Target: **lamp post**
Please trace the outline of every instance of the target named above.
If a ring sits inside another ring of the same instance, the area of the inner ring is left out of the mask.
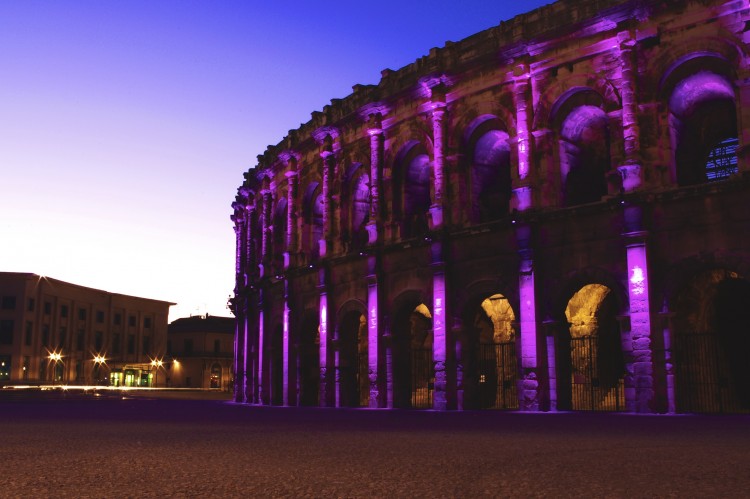
[[[152,359],[151,364],[151,366],[155,368],[154,382],[153,387],[157,387],[158,383],[158,369],[163,365],[163,361],[160,359]]]
[[[100,371],[101,365],[106,363],[106,358],[102,355],[96,354],[93,359],[94,363],[94,384],[98,385],[100,381],[99,376],[100,378]]]

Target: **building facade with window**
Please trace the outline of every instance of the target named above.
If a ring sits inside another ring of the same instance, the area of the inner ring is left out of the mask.
[[[151,361],[162,358],[166,353],[168,308],[174,303],[113,293],[86,287],[30,273],[0,272],[0,383],[30,384],[111,384],[117,386],[154,386],[154,367]]]
[[[583,410],[645,412],[740,412],[750,410],[750,333],[750,7],[747,0],[561,0],[439,49],[398,70],[384,70],[378,85],[355,85],[349,97],[337,99],[258,158],[258,164],[246,172],[232,207],[236,236],[236,289],[231,301],[236,318],[235,400],[254,404],[461,409]]]
[[[207,316],[194,316],[178,319],[169,324],[168,329],[167,363],[165,367],[167,372],[167,386],[179,388],[197,388],[229,391],[233,390],[233,367],[235,321],[232,317]]]

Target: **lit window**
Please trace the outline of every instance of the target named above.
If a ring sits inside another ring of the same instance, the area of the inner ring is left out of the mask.
[[[706,163],[706,177],[709,182],[721,180],[725,179],[738,172],[737,159],[736,151],[738,146],[738,138],[735,137],[726,139],[718,143],[709,153]]]

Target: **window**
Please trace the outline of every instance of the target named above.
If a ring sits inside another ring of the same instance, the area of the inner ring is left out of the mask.
[[[16,306],[16,297],[14,296],[4,296],[2,299],[2,309],[5,310],[14,310]]]
[[[128,323],[129,327],[135,327],[136,325],[136,318],[134,315],[130,315],[128,319]]]
[[[67,305],[61,305],[60,312],[60,316],[64,318],[67,318],[68,316],[68,312],[69,310]]]
[[[101,331],[96,331],[95,334],[95,349],[97,353],[101,352],[103,348],[103,332]]]
[[[58,348],[63,348],[65,345],[67,337],[67,328],[65,327],[60,327],[58,340]]]
[[[78,319],[82,321],[85,320],[86,320],[87,314],[87,310],[83,308],[79,308],[78,311]]]
[[[11,360],[11,356],[7,355],[2,355],[0,358],[0,380],[10,380]]]
[[[706,164],[706,177],[709,182],[725,179],[738,171],[736,151],[738,147],[738,138],[735,137],[726,139],[718,143],[709,153]]]
[[[135,335],[130,334],[129,336],[128,334],[127,349],[127,353],[131,355],[135,353]]]
[[[32,342],[32,339],[33,323],[28,321],[27,320],[25,329],[24,342],[25,346],[31,346]]]
[[[152,322],[150,317],[146,317],[145,319],[144,317],[144,328],[149,329],[151,328]]]
[[[7,345],[12,344],[13,338],[14,320],[0,320],[0,344]]]
[[[44,302],[44,314],[48,315],[51,314],[51,303],[49,302]]]
[[[84,331],[85,330],[79,329],[77,333],[76,342],[76,349],[81,352],[84,348],[84,342],[85,338]]]
[[[103,323],[104,321],[104,312],[102,311],[97,311],[96,314],[96,322],[99,323]]]
[[[115,334],[113,335],[112,346],[112,353],[115,354],[119,354],[120,352],[120,343],[121,341],[120,334]]]
[[[116,313],[114,314],[113,323],[116,325],[121,325],[122,319],[122,317],[120,313]]]
[[[27,311],[32,312],[34,311],[35,307],[35,301],[33,298],[29,298],[27,302]]]
[[[43,325],[42,328],[42,345],[45,347],[49,347],[50,343],[50,330],[48,325]]]
[[[215,354],[219,354],[221,350],[221,342],[219,339],[215,339],[217,340],[214,340],[214,352]]]
[[[184,353],[187,354],[192,354],[193,350],[193,340],[191,339],[185,339],[184,342]]]

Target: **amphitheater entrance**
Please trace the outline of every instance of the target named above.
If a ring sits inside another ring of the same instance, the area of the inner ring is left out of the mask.
[[[319,332],[318,319],[316,311],[307,311],[304,316],[298,342],[298,368],[297,370],[299,378],[299,404],[303,406],[318,406],[320,371],[319,348]]]
[[[565,313],[568,326],[560,337],[558,363],[560,371],[559,376],[558,406],[562,409],[586,411],[621,411],[625,409],[624,385],[625,368],[619,327],[616,317],[618,306],[616,296],[609,287],[599,284],[588,284],[579,289],[568,301]]]
[[[344,315],[339,330],[339,368],[340,398],[339,402],[342,407],[367,407],[369,403],[369,393],[367,329],[366,317],[358,311],[350,311]]]
[[[282,343],[283,339],[283,330],[280,324],[274,330],[271,340],[270,361],[269,371],[271,375],[270,382],[270,401],[271,405],[283,405],[283,347]]]
[[[750,369],[747,363],[747,355],[750,350],[750,283],[735,273],[724,269],[717,269],[699,273],[678,296],[675,306],[675,315],[673,320],[674,332],[672,347],[675,361],[675,385],[676,407],[679,412],[722,413],[750,412]]]
[[[432,316],[427,306],[422,303],[415,307],[411,306],[402,307],[394,318],[393,351],[393,395],[394,407],[422,409],[432,408],[434,385],[433,343]]]
[[[469,349],[465,364],[465,380],[468,407],[482,409],[518,409],[517,377],[517,361],[515,345],[515,314],[508,300],[501,294],[494,294],[468,309],[470,328],[467,332]]]

